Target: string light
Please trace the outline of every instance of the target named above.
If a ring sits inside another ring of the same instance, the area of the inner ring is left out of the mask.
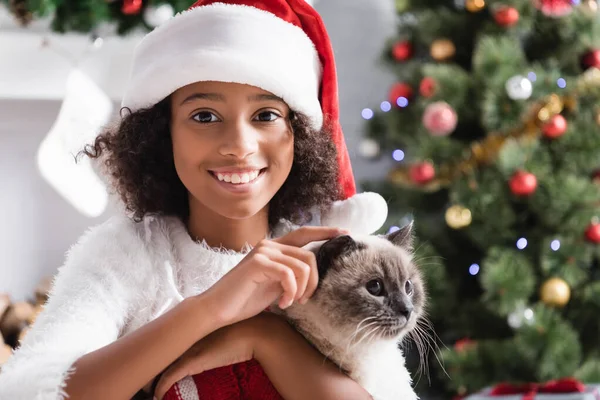
[[[369,108],[364,108],[361,113],[362,117],[366,120],[370,120],[374,115],[374,111]]]
[[[526,248],[528,244],[528,242],[526,238],[521,238],[517,241],[516,245],[518,249],[522,250]]]
[[[396,232],[400,230],[401,229],[397,226],[391,226],[388,231],[388,234]]]
[[[399,162],[405,159],[405,154],[402,150],[398,149],[397,149],[393,151],[392,156],[394,160]]]
[[[398,106],[403,108],[409,105],[407,104],[409,103],[407,98],[401,96],[397,98],[396,102]]]
[[[564,78],[560,78],[557,80],[557,84],[559,88],[565,88],[566,86],[566,80]]]
[[[537,80],[537,76],[536,75],[533,71],[528,73],[528,78],[531,82],[535,82]]]
[[[555,251],[559,250],[561,245],[559,240],[553,240],[550,245],[551,249],[554,251]]]
[[[391,103],[387,101],[383,101],[380,106],[381,110],[384,112],[388,112],[390,111],[392,107]]]
[[[474,276],[478,274],[480,270],[480,266],[478,264],[474,263],[469,267],[469,273]]]

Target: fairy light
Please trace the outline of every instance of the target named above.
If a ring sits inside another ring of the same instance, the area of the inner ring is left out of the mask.
[[[398,149],[397,149],[393,151],[392,156],[394,160],[399,162],[405,159],[405,154],[402,150]]]
[[[401,229],[397,226],[391,226],[388,231],[388,233],[393,233],[398,231]]]
[[[557,80],[557,84],[559,88],[565,88],[567,84],[566,85],[566,80],[564,78],[560,78]]]
[[[380,105],[381,110],[384,112],[388,112],[390,111],[392,107],[391,103],[387,101],[383,101]]]
[[[474,276],[478,274],[480,270],[480,266],[478,264],[474,263],[469,267],[469,273]]]
[[[518,249],[522,250],[526,248],[528,244],[528,242],[526,238],[521,238],[517,241],[516,245]]]
[[[550,245],[551,249],[554,251],[558,251],[560,248],[561,244],[559,240],[553,240]]]
[[[361,113],[362,117],[366,120],[370,120],[374,115],[374,111],[369,108],[364,108]]]
[[[535,72],[532,71],[528,73],[528,78],[531,82],[535,82],[537,79],[537,74],[536,76]]]
[[[407,104],[409,103],[407,98],[402,96],[397,98],[396,102],[398,106],[403,108],[409,105]]]

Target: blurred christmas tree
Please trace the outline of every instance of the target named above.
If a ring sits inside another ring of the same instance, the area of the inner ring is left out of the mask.
[[[449,393],[461,395],[500,381],[543,381],[572,375],[588,382],[600,382],[600,171],[600,13],[596,0],[397,0],[400,27],[385,56],[399,76],[378,112],[363,110],[363,117],[370,119],[364,148],[371,156],[378,147],[399,162],[390,173],[388,182],[366,185],[385,195],[398,215],[390,215],[390,225],[396,225],[407,210],[413,214],[421,243],[416,256],[429,278],[431,308],[428,315],[446,347],[441,352],[448,379],[437,362],[429,362],[436,388],[445,386]]]
[[[50,18],[52,30],[59,32],[73,32],[97,34],[103,34],[103,28],[110,26],[115,28],[116,33],[123,35],[128,33],[135,29],[139,29],[145,32],[150,30],[164,22],[178,12],[185,10],[192,4],[194,0],[0,0],[0,3],[4,3],[20,24],[25,27],[30,24],[32,20],[45,17]]]

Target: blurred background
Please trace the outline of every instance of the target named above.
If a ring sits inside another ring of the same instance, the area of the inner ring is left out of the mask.
[[[550,389],[566,393],[552,398],[591,399],[592,383],[600,383],[600,14],[595,0],[315,0],[313,5],[321,14],[330,33],[338,66],[341,118],[359,188],[382,193],[390,205],[390,215],[384,231],[393,231],[414,219],[418,237],[415,259],[426,275],[430,298],[429,315],[407,341],[407,356],[420,394],[425,398],[463,398],[491,386],[498,394],[548,390],[547,380],[560,380]],[[117,210],[104,185],[86,161],[75,164],[73,155],[117,116],[123,88],[128,79],[132,50],[143,34],[189,6],[192,0],[0,0],[0,168],[2,224],[0,231],[0,331],[16,345],[43,299],[48,280],[62,263],[67,250],[88,227],[100,223]]]

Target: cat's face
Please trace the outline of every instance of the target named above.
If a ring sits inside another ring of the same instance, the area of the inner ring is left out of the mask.
[[[412,261],[412,224],[387,236],[362,236],[358,237],[342,236],[324,243],[317,252],[317,261],[320,279],[319,286],[313,298],[332,323],[344,330],[352,331],[358,341],[365,336],[394,339],[399,339],[415,327],[417,321],[424,311],[426,296],[423,281],[418,268]]]

